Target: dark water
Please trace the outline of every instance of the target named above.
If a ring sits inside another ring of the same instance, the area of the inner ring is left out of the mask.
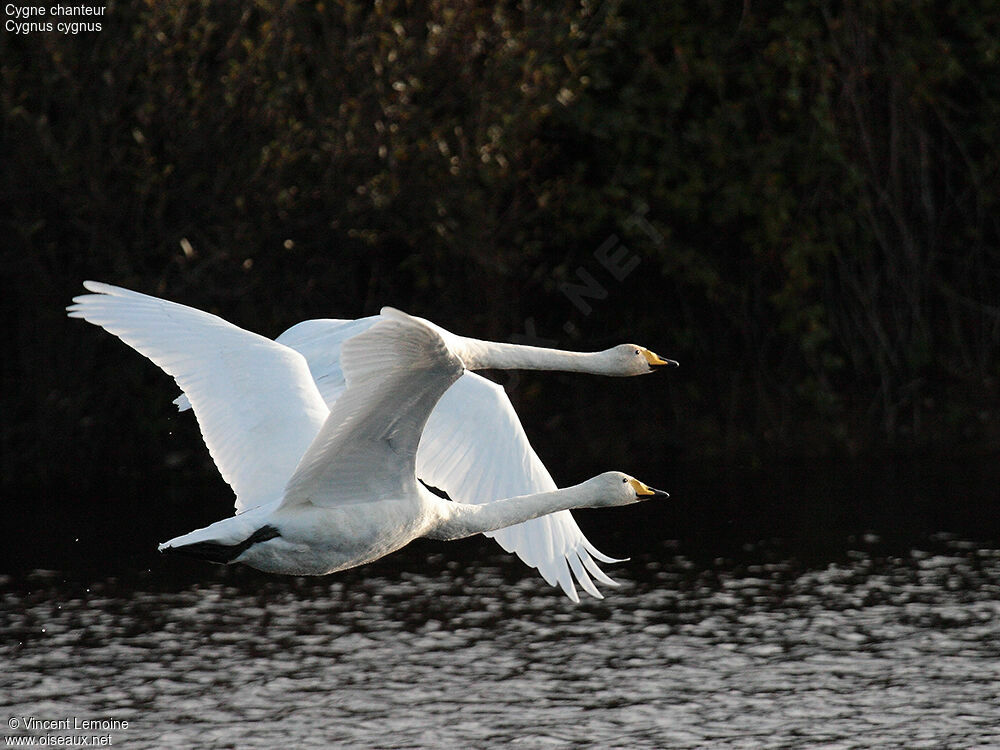
[[[872,535],[843,540],[843,552],[828,562],[783,559],[784,547],[760,544],[733,558],[693,559],[672,543],[662,543],[612,570],[623,585],[603,601],[587,600],[576,607],[518,563],[479,544],[459,549],[467,559],[456,561],[431,544],[404,550],[395,561],[324,579],[269,577],[244,570],[194,566],[165,581],[162,568],[118,579],[35,572],[2,579],[0,715],[9,736],[109,736],[113,747],[308,748],[367,747],[963,748],[1000,747],[1000,550],[945,535],[929,537],[917,548],[894,550]],[[126,720],[129,726],[108,731],[11,730],[8,718]]]

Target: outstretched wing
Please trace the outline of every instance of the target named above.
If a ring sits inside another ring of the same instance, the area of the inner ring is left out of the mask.
[[[531,445],[504,389],[500,385],[467,371],[441,398],[427,422],[417,455],[417,476],[430,485],[446,491],[453,500],[470,503],[484,503],[503,498],[556,490],[557,486]],[[606,584],[618,585],[598,567],[594,559],[608,563],[618,561],[601,553],[586,539],[569,511],[561,511],[486,534],[496,540],[506,551],[515,553],[528,565],[536,568],[550,585],[558,584],[573,601],[579,601],[572,577],[593,597],[603,598],[589,576]]]
[[[280,498],[286,483],[321,427],[329,411],[314,382],[304,356],[290,348],[240,328],[206,312],[114,286],[90,281],[83,284],[92,294],[78,296],[68,310],[70,317],[82,318],[114,334],[170,374],[192,403],[205,442],[220,472],[236,493],[237,512]]]
[[[317,387],[329,409],[346,387],[341,362],[341,347],[346,340],[366,330],[379,320],[378,315],[355,320],[325,319],[308,320],[292,326],[274,340],[297,351],[305,357]],[[180,411],[185,411],[191,407],[186,395],[181,394],[175,401]]]
[[[381,319],[378,315],[352,320],[328,319],[307,320],[293,326],[276,338],[277,342],[294,349],[305,357],[317,386],[327,405],[331,408],[345,388],[346,383],[341,361],[341,350],[345,341],[367,330]]]
[[[380,321],[343,343],[341,356],[346,388],[334,404],[325,423],[287,484],[282,508],[307,502],[324,507],[406,497],[416,491],[415,466],[417,449],[425,423],[438,400],[465,369],[462,363],[433,328],[392,308],[383,308]]]

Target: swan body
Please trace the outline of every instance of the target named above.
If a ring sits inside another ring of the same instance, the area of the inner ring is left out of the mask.
[[[571,508],[628,505],[668,494],[651,488],[622,472],[607,472],[577,485],[556,491],[506,499],[482,505],[454,503],[441,498],[416,484],[400,494],[375,501],[353,498],[356,502],[330,506],[312,503],[290,507],[279,500],[182,535],[160,545],[160,551],[184,553],[222,563],[242,563],[266,572],[301,575],[322,575],[369,563],[396,551],[418,537],[453,540],[491,531]]]
[[[400,314],[393,312],[354,321],[324,320],[301,322],[271,342],[202,311],[108,285],[86,281],[90,294],[76,298],[69,314],[108,329],[173,375],[184,393],[177,401],[182,409],[192,404],[207,445],[224,478],[235,489],[238,515],[166,543],[165,547],[215,545],[214,554],[223,562],[240,561],[275,572],[329,572],[376,559],[420,535],[454,538],[469,535],[443,525],[442,507],[457,519],[461,505],[441,500],[418,484],[407,489],[407,511],[392,518],[341,518],[352,539],[376,539],[364,550],[357,544],[342,553],[310,536],[316,525],[307,510],[280,503],[287,482],[347,389],[349,376],[341,351],[354,339]],[[417,476],[461,503],[495,504],[496,499],[556,492],[555,484],[531,447],[502,387],[460,368],[431,409],[416,456]],[[601,596],[589,577],[614,585],[594,561],[614,562],[587,542],[566,508],[561,507],[520,521],[469,532],[487,534],[541,572],[550,584],[558,583],[572,600],[578,599],[570,570],[588,594]],[[616,375],[640,374],[673,363],[632,344],[590,354],[499,344],[456,336],[427,321],[406,316],[411,323],[431,332],[461,366],[565,369]],[[276,514],[285,532],[238,549],[268,524],[269,514]],[[589,496],[555,494],[560,502],[590,503]],[[392,516],[392,501],[381,507]]]

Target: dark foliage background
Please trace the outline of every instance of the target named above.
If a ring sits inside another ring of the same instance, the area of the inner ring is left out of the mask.
[[[174,414],[170,381],[113,338],[63,315],[84,278],[108,281],[206,309],[269,337],[308,317],[358,317],[390,303],[470,336],[586,349],[634,340],[683,363],[666,376],[612,382],[551,374],[501,374],[537,448],[559,482],[577,481],[605,467],[657,474],[672,462],[703,459],[750,464],[778,457],[995,453],[1000,443],[1000,13],[992,2],[626,2],[246,2],[174,1],[108,4],[100,33],[0,34],[2,276],[7,337],[3,358],[2,483],[31,502],[31,516],[57,515],[68,494],[135,493],[158,474],[191,481],[227,498],[190,421]]]

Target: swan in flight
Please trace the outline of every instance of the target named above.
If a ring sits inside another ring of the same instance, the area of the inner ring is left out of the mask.
[[[420,536],[449,540],[497,530],[571,508],[619,506],[667,495],[619,472],[608,472],[573,487],[501,499],[481,504],[450,502],[425,489],[416,477],[417,449],[423,428],[440,397],[465,373],[465,364],[436,326],[386,307],[377,322],[342,344],[341,361],[346,388],[329,411],[302,356],[289,348],[216,319],[228,334],[246,338],[226,367],[206,369],[182,351],[186,342],[176,338],[177,331],[160,331],[153,360],[176,379],[192,405],[217,465],[236,491],[244,512],[160,544],[160,550],[185,552],[220,563],[240,562],[268,572],[320,575],[371,562],[398,549]],[[283,479],[271,476],[289,436],[309,436],[309,444]],[[248,507],[240,488],[262,482],[283,486],[267,501]],[[140,351],[150,349],[143,326],[115,325],[112,332]],[[85,317],[79,301],[69,313],[108,328],[109,324],[93,298]],[[246,377],[243,365],[266,366],[267,378]],[[254,413],[241,408],[244,397],[266,406]],[[264,440],[252,433],[263,428]]]
[[[199,383],[208,397],[195,411],[212,456],[237,495],[236,508],[241,514],[278,496],[314,435],[347,386],[340,351],[345,341],[373,327],[383,316],[352,320],[310,320],[291,328],[272,342],[199,310],[106,284],[84,282],[91,294],[75,298],[70,314],[108,329],[173,375],[186,393],[182,380]],[[502,386],[467,371],[445,393],[431,413],[417,451],[417,476],[461,503],[475,503],[556,490],[554,481],[532,448]],[[579,600],[572,575],[591,596],[601,597],[590,576],[605,584],[615,585],[594,561],[616,562],[591,546],[567,509],[485,534],[538,570],[550,585],[558,584],[573,601]],[[676,362],[663,359],[644,348],[625,344],[602,352],[578,353],[461,338],[423,320],[459,353],[467,367],[549,369],[620,375],[644,374]],[[307,398],[305,426],[283,416],[297,396],[280,391],[285,387],[303,389],[301,382],[291,386],[279,376],[286,368],[301,369],[303,356],[324,405]],[[190,407],[187,394],[176,400],[181,409]],[[172,370],[184,369],[183,378]]]

